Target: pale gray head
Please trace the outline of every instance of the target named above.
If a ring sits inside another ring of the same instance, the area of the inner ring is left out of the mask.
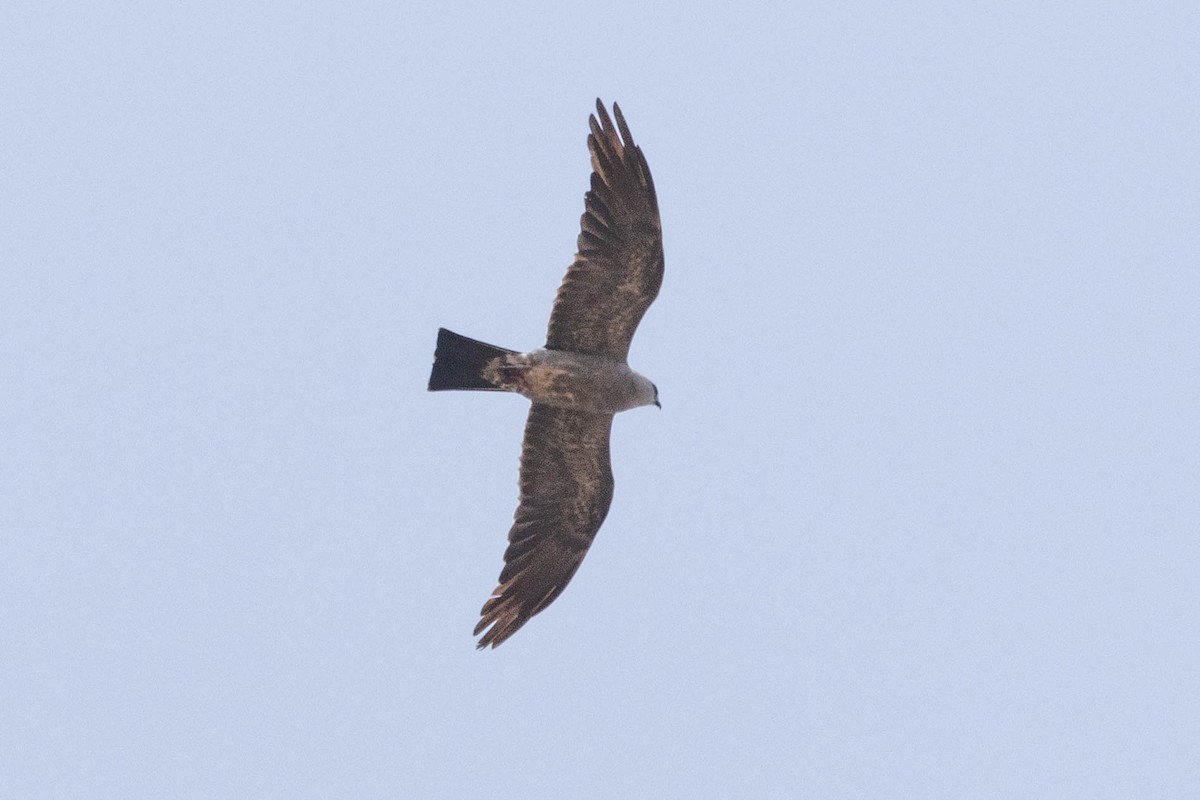
[[[625,407],[630,408],[649,405],[654,405],[661,408],[656,387],[650,380],[640,373],[630,370],[631,388],[632,392],[629,396],[632,402]]]

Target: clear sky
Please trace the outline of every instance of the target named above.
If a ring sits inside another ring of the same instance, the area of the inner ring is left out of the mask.
[[[474,3],[9,3],[0,10],[0,790],[3,798],[1197,798],[1200,785],[1200,18],[1193,3]],[[525,401],[515,396],[424,391],[438,326],[518,350],[541,345],[552,297],[573,253],[587,180],[586,121],[596,97],[619,101],[656,177],[665,233],[666,282],[635,339],[630,362],[658,384],[664,406],[622,413],[614,426],[615,503],[594,547],[565,595],[497,651],[476,652],[470,630],[497,577],[514,506]]]

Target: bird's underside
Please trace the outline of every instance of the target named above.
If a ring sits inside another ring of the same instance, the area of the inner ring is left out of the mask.
[[[476,631],[479,648],[498,646],[560,595],[577,570],[607,514],[614,492],[608,442],[614,413],[640,405],[657,404],[657,391],[647,379],[628,368],[625,358],[638,323],[658,293],[664,270],[658,206],[649,169],[616,104],[613,108],[616,125],[598,100],[596,115],[590,118],[589,148],[593,169],[578,241],[578,251],[560,287],[551,313],[545,349],[519,354],[441,330],[429,388],[516,391],[533,400],[527,421],[520,460],[520,496],[498,585],[483,607]]]

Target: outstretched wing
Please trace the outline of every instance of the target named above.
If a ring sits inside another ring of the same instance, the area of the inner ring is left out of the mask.
[[[510,533],[499,584],[481,610],[481,619],[474,631],[475,636],[487,629],[477,644],[480,649],[499,645],[561,594],[579,566],[608,512],[614,489],[609,450],[612,414],[592,414],[535,403],[531,408],[526,425],[520,468],[520,501]]]
[[[588,143],[593,168],[590,191],[586,193],[576,256],[561,285],[550,318],[546,348],[592,354],[624,362],[634,333],[643,315],[660,290],[664,268],[660,218],[654,186],[645,157],[635,144],[618,105],[613,106],[616,126],[598,99],[596,116],[591,116]]]

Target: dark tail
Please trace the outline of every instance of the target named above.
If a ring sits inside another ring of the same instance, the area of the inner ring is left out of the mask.
[[[510,354],[514,352],[462,336],[444,328],[439,328],[435,358],[428,386],[429,391],[454,390],[499,390],[496,386],[482,376],[483,369],[493,358]]]

